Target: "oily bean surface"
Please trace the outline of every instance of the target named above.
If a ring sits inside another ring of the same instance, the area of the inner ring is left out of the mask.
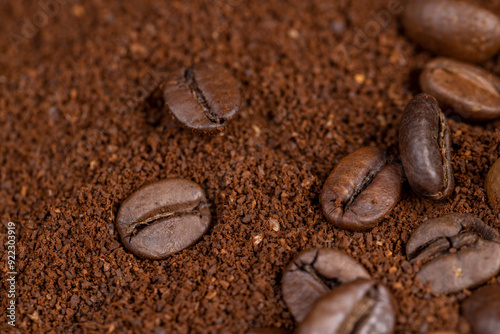
[[[210,214],[208,202],[203,191],[199,185],[191,181],[182,179],[167,179],[141,188],[123,202],[117,216],[117,228],[125,247],[137,256],[152,259],[159,259],[164,258],[193,244],[207,231],[210,223]]]
[[[490,204],[493,209],[500,210],[500,159],[497,160],[490,169],[487,174],[485,182],[485,186],[487,193],[488,199]]]
[[[363,279],[359,279],[340,286],[319,299],[312,308],[306,317],[300,324],[296,332],[298,334],[332,334],[336,333],[351,334],[380,334],[393,333],[394,331],[396,313],[394,300],[390,292],[386,287],[371,280]]]
[[[423,47],[443,56],[448,56],[453,58],[470,62],[482,62],[489,59],[497,53],[500,48],[500,18],[493,13],[476,5],[462,1],[450,0],[412,0],[407,3],[404,10],[402,20],[407,35]]]
[[[451,163],[451,149],[449,129],[444,115],[441,111],[436,100],[428,94],[419,94],[410,100],[404,111],[399,128],[399,141],[402,164],[409,183],[413,190],[418,194],[425,197],[438,200],[447,197],[453,192],[454,182]]]
[[[496,284],[483,287],[474,292],[468,299],[463,302],[462,309],[463,314],[471,326],[472,332],[475,334],[498,334],[500,331],[500,285]]]
[[[318,298],[324,295],[341,284],[360,278],[370,278],[368,272],[357,262],[352,258],[346,254],[334,249],[315,249],[302,252],[294,259],[285,271],[282,280],[282,286],[283,298],[288,308],[297,322],[302,321]]]
[[[227,121],[236,114],[239,109],[241,102],[241,96],[238,83],[229,70],[220,65],[211,63],[201,63],[189,68],[183,69],[172,75],[163,85],[163,97],[170,111],[179,122],[190,129],[206,131],[217,130],[223,129],[226,125]]]
[[[500,78],[476,66],[446,58],[439,58],[431,61],[426,65],[420,77],[420,84],[423,91],[435,97],[441,107],[450,107],[455,114],[457,114],[466,121],[485,121],[494,119],[500,117]]]
[[[374,227],[395,206],[400,198],[402,187],[402,169],[399,164],[389,162],[385,152],[379,148],[371,147],[363,147],[344,157],[333,170],[325,182],[320,197],[320,201],[324,215],[334,226],[353,231],[361,231]]]
[[[450,293],[473,287],[483,283],[500,272],[500,236],[498,232],[484,224],[481,220],[469,214],[453,214],[429,220],[421,224],[412,234],[407,244],[406,249],[408,259],[412,262],[421,261],[423,264],[416,276],[420,280],[425,284],[430,283],[430,289],[435,292],[442,293]]]

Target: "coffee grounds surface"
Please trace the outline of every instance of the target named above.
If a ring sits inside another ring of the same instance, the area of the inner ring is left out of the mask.
[[[42,8],[34,1],[1,1],[0,16],[4,33],[0,41],[0,203],[2,271],[0,307],[6,309],[6,225],[10,220],[17,225],[17,318],[14,330],[2,316],[0,330],[18,333],[242,333],[255,326],[274,326],[293,330],[294,320],[283,302],[280,281],[286,265],[302,250],[318,247],[336,247],[360,262],[373,278],[388,286],[398,302],[397,333],[423,333],[446,329],[468,334],[469,327],[459,310],[461,301],[472,293],[468,290],[448,295],[433,294],[414,278],[418,268],[406,261],[405,246],[413,230],[424,220],[451,213],[473,213],[489,226],[500,230],[500,212],[489,207],[484,186],[485,173],[499,156],[500,123],[471,124],[449,119],[455,187],[450,199],[440,202],[419,198],[405,182],[401,201],[379,225],[366,233],[352,233],[332,227],[323,216],[318,199],[324,181],[341,158],[363,146],[379,146],[398,156],[397,127],[407,101],[418,92],[418,73],[433,56],[407,39],[395,15],[385,27],[372,16],[393,1],[248,1],[244,0],[188,1],[66,1],[40,27],[34,26],[35,34],[12,47],[9,32],[22,36],[23,25],[33,21]],[[153,261],[136,258],[121,245],[114,221],[121,203],[140,186],[174,176],[200,183],[210,201],[213,220],[208,233],[195,245],[165,259]],[[242,84],[243,108],[222,133],[209,135],[182,128],[174,119],[152,107],[144,107],[147,94],[173,70],[201,61],[217,62],[228,68]],[[499,55],[481,66],[500,76]],[[500,2],[483,0],[480,4],[500,15]],[[490,279],[487,284],[500,283],[500,276]],[[366,38],[359,38],[359,31],[366,32]]]

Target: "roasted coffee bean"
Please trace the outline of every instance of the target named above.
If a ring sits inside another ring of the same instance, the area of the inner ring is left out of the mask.
[[[369,274],[362,266],[349,256],[335,249],[314,249],[303,252],[297,256],[285,271],[282,280],[282,286],[283,298],[288,308],[294,317],[298,322],[302,321],[309,311],[316,300],[341,284],[347,282],[360,278],[370,278]]]
[[[208,202],[201,187],[194,182],[182,179],[167,179],[141,188],[124,201],[120,208],[117,218],[117,228],[125,247],[137,256],[152,259],[159,259],[164,258],[193,244],[207,231],[210,221],[210,214]]]
[[[374,227],[396,205],[400,197],[402,188],[402,170],[401,165],[390,161],[383,150],[373,147],[365,147],[359,149],[343,158],[333,170],[324,184],[320,197],[320,201],[324,215],[334,226],[353,231],[361,231]]]
[[[462,312],[469,323],[474,334],[496,334],[500,333],[500,285],[496,284],[497,285],[489,285],[481,288],[475,292],[463,303]]]
[[[386,287],[371,280],[363,279],[344,284],[319,299],[299,326],[296,333],[299,334],[380,334],[393,333],[395,324],[396,308],[394,300],[390,292]]]
[[[448,0],[412,0],[405,6],[402,21],[408,36],[425,48],[444,56],[448,56],[458,59],[471,62],[482,62],[494,56],[500,48],[500,18],[493,13],[476,5],[462,1]]]
[[[498,159],[493,165],[490,169],[486,177],[485,183],[485,187],[487,192],[487,194],[491,207],[495,209],[500,210],[500,159]]]
[[[454,181],[451,164],[451,149],[449,129],[444,115],[441,111],[436,100],[432,96],[425,94],[419,94],[410,101],[404,111],[399,129],[399,141],[402,164],[409,183],[413,190],[418,194],[425,197],[438,200],[448,197],[452,193],[454,186]]]
[[[469,214],[452,214],[424,222],[413,232],[407,244],[406,250],[408,258],[411,262],[422,261],[423,265],[415,276],[425,284],[430,283],[430,289],[435,292],[442,293],[451,293],[476,286],[486,281],[500,272],[500,236],[498,232],[484,224],[481,220]]]
[[[164,99],[171,112],[180,123],[191,129],[200,130],[219,130],[224,128],[228,120],[239,110],[241,99],[238,82],[226,68],[216,64],[210,64],[203,63],[184,69],[173,75],[162,85]]]
[[[483,121],[495,119],[500,117],[500,79],[492,74],[476,66],[446,58],[438,58],[428,63],[425,68],[420,77],[420,84],[423,91],[435,97],[441,107],[451,107],[453,111],[465,120],[470,121]]]

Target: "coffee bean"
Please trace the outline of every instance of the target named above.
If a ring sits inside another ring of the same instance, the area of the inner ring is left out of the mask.
[[[500,48],[500,18],[493,13],[476,5],[462,1],[448,0],[412,0],[406,5],[403,14],[402,21],[408,36],[422,46],[438,54],[470,62],[482,62],[490,58],[497,53]]]
[[[164,258],[193,244],[207,231],[210,221],[210,214],[208,202],[201,187],[194,182],[182,179],[167,179],[141,188],[123,202],[117,216],[117,228],[125,247],[137,256],[150,259],[159,259]]]
[[[298,323],[303,320],[316,300],[341,284],[347,282],[360,278],[370,278],[368,272],[357,262],[349,256],[335,249],[315,249],[305,251],[299,254],[286,269],[282,279],[282,286],[283,298],[288,308]]]
[[[359,279],[352,282],[344,284],[328,293],[317,301],[296,331],[297,334],[325,334],[329,333],[356,334],[366,333],[375,334],[380,334],[393,333],[394,331],[396,313],[394,300],[390,292],[386,287],[371,280],[363,279]]]
[[[462,311],[472,328],[472,332],[475,334],[498,334],[500,331],[500,285],[496,284],[497,285],[489,285],[481,288],[472,294],[463,304]]]
[[[442,293],[450,293],[473,287],[486,281],[500,272],[500,234],[495,230],[487,226],[479,219],[469,214],[452,214],[424,222],[414,231],[407,244],[406,250],[408,258],[412,263],[420,260],[424,263],[416,277],[424,283],[430,283],[430,289],[435,292]]]
[[[492,166],[487,174],[485,182],[485,186],[487,194],[491,207],[497,210],[500,210],[500,158]]]
[[[217,64],[212,64],[203,63],[184,69],[173,75],[162,85],[164,99],[171,112],[180,123],[191,129],[200,130],[220,130],[224,128],[228,120],[239,110],[241,99],[238,82],[227,69]]]
[[[324,215],[334,226],[353,231],[361,231],[374,227],[394,207],[400,198],[402,187],[402,169],[399,164],[390,162],[384,151],[374,147],[365,147],[359,149],[343,158],[333,170],[324,184],[320,197],[320,201]]]
[[[441,111],[436,100],[432,96],[425,94],[419,94],[410,101],[404,111],[399,129],[399,141],[402,164],[410,185],[417,194],[429,198],[439,200],[447,197],[452,193],[454,186],[454,181],[451,164],[451,148],[449,130],[445,117]]]
[[[420,84],[424,92],[434,96],[439,103],[441,107],[451,107],[453,111],[467,121],[483,121],[495,119],[500,117],[500,79],[492,74],[476,66],[446,58],[438,58],[428,63],[425,68],[420,77]]]

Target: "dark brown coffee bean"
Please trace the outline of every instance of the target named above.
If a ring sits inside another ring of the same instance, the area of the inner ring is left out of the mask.
[[[361,231],[374,227],[396,205],[401,195],[402,183],[402,169],[399,164],[390,162],[383,150],[373,147],[365,147],[359,149],[343,158],[333,170],[324,184],[320,197],[320,201],[324,215],[334,226],[353,231]]]
[[[489,285],[481,288],[475,292],[463,303],[462,310],[465,317],[468,321],[474,334],[496,334],[500,333],[500,285],[496,284],[497,285]]]
[[[488,199],[491,207],[497,210],[500,210],[500,159],[498,159],[493,165],[490,169],[486,177],[485,183],[485,187],[487,192]]]
[[[335,249],[314,249],[303,252],[297,256],[285,271],[282,280],[282,286],[283,298],[288,308],[294,317],[298,322],[302,321],[318,298],[324,295],[339,285],[359,278],[370,278],[369,274],[362,266],[349,256]]]
[[[453,111],[467,121],[483,121],[495,119],[500,117],[500,79],[492,74],[476,66],[446,58],[438,58],[428,63],[425,68],[420,77],[420,84],[424,92],[434,96],[439,103],[441,107],[451,107]]]
[[[429,198],[439,200],[447,197],[452,193],[454,186],[454,181],[451,164],[451,149],[449,129],[444,115],[441,111],[436,100],[432,96],[425,94],[419,94],[410,101],[404,111],[399,129],[399,141],[402,164],[410,185],[417,194]]]
[[[430,283],[430,289],[435,292],[442,293],[451,293],[476,286],[486,281],[500,272],[500,236],[498,232],[484,224],[481,220],[469,214],[452,214],[424,222],[414,231],[408,242],[406,249],[408,259],[412,262],[420,261],[424,263],[416,277],[424,283]]]
[[[296,331],[297,334],[385,334],[394,332],[396,312],[396,308],[394,300],[390,292],[386,287],[371,280],[361,279],[344,284],[328,293],[317,301]]]
[[[500,18],[493,13],[476,5],[462,1],[448,0],[411,0],[405,7],[402,20],[407,35],[423,47],[444,56],[448,56],[458,59],[471,62],[482,62],[490,58],[497,53],[500,48]]]
[[[187,127],[196,130],[212,130],[223,129],[230,118],[238,111],[241,101],[241,97],[239,88],[239,84],[229,71],[220,65],[203,63],[184,69],[173,75],[162,85],[164,99],[170,110],[177,120]]]
[[[164,258],[193,244],[207,231],[210,221],[210,214],[208,202],[201,187],[194,182],[182,179],[167,179],[141,188],[123,202],[117,216],[117,228],[125,247],[137,256],[152,259],[159,259]]]

